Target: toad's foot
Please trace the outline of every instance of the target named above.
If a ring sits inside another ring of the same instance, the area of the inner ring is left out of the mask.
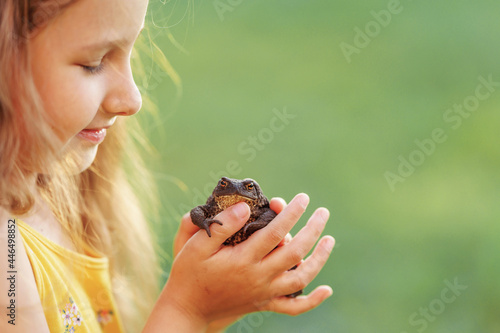
[[[205,219],[202,223],[200,227],[202,229],[204,229],[207,233],[210,238],[211,236],[210,225],[214,223],[216,223],[220,225],[223,225],[223,223],[218,220],[214,219]]]
[[[251,222],[245,225],[243,230],[243,234],[247,236],[247,237],[254,233],[256,231],[261,229],[267,225],[269,223],[265,221],[256,220],[258,221]]]

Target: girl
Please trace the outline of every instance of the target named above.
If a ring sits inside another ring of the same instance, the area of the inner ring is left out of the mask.
[[[315,211],[304,228],[293,239],[287,234],[304,212],[308,203],[308,196],[300,193],[287,205],[279,198],[271,199],[271,207],[279,214],[270,225],[235,247],[220,247],[224,240],[239,229],[249,217],[249,207],[243,203],[232,206],[217,217],[224,225],[211,225],[211,239],[192,224],[188,214],[183,217],[175,242],[174,251],[175,258],[169,278],[161,293],[156,289],[160,274],[155,246],[137,198],[147,198],[146,174],[134,148],[132,116],[141,109],[141,96],[132,77],[130,59],[134,43],[144,26],[148,0],[3,0],[0,4],[0,218],[2,259],[0,263],[0,306],[3,312],[0,327],[2,332],[219,332],[243,315],[255,311],[271,311],[296,315],[314,308],[332,294],[329,286],[320,286],[309,295],[291,299],[283,296],[304,288],[317,274],[326,262],[334,243],[332,236],[323,237],[310,257],[302,261],[318,239],[328,218],[328,210],[321,208]],[[132,187],[134,179],[140,179],[140,192]],[[287,271],[296,264],[300,264],[296,270]],[[125,173],[123,165],[132,166]]]

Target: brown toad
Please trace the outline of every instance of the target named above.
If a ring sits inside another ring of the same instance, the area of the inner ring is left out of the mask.
[[[246,202],[249,206],[251,211],[250,218],[242,228],[223,243],[225,245],[235,245],[245,240],[256,231],[266,226],[276,215],[274,211],[270,209],[269,201],[262,191],[259,185],[255,180],[248,178],[241,180],[223,177],[219,181],[212,194],[208,199],[205,205],[196,206],[190,213],[193,223],[202,229],[206,230],[207,234],[211,237],[210,226],[213,223],[223,224],[214,218],[218,214],[232,205],[241,202]]]
[[[248,178],[241,180],[223,177],[219,181],[212,194],[207,200],[206,204],[195,207],[191,210],[190,215],[193,223],[200,228],[205,230],[210,238],[211,237],[210,224],[215,223],[222,225],[222,222],[213,218],[218,214],[229,207],[240,202],[244,202],[248,204],[250,208],[250,216],[248,220],[242,228],[224,241],[223,245],[235,245],[244,241],[256,231],[264,227],[271,222],[277,214],[270,208],[269,201],[262,191],[259,185],[255,180]],[[286,296],[289,297],[295,297],[303,293],[302,290]],[[291,270],[298,268],[295,265]]]

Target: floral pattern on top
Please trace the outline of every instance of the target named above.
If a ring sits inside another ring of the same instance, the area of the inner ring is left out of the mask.
[[[97,320],[102,326],[106,325],[112,321],[113,311],[111,310],[101,310],[97,311]]]
[[[69,298],[69,303],[67,303],[63,309],[60,309],[60,313],[61,313],[65,328],[64,333],[75,333],[77,327],[82,325],[83,320],[81,314],[76,304],[70,296]]]

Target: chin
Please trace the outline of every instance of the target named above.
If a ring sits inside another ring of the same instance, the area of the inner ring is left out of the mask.
[[[78,174],[84,171],[90,167],[96,158],[98,147],[97,143],[91,145],[78,143],[74,145],[72,141],[65,150],[63,160],[65,165],[64,168],[71,174]]]
[[[78,173],[80,173],[84,171],[89,168],[94,161],[97,154],[98,146],[99,145],[95,145],[95,146],[89,149],[85,152],[81,158],[80,163],[77,165]]]

